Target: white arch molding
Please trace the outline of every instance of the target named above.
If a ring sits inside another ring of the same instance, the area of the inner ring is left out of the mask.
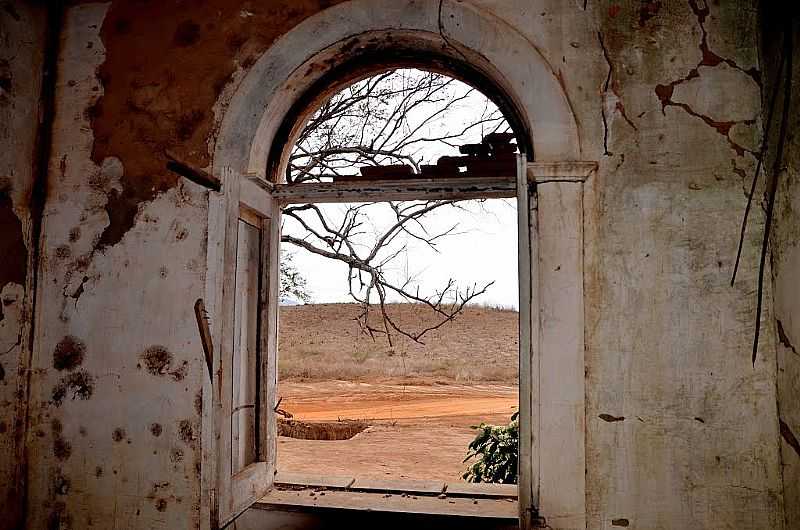
[[[221,175],[224,168],[239,174],[254,174],[266,178],[270,160],[286,154],[270,152],[278,131],[296,102],[328,72],[359,56],[366,47],[418,51],[422,57],[433,53],[472,65],[510,98],[531,136],[536,162],[581,160],[581,146],[575,117],[556,75],[535,45],[504,20],[460,0],[435,0],[352,0],[324,10],[309,18],[278,39],[244,76],[225,108],[214,149],[213,172]],[[551,528],[586,528],[583,306],[583,249],[582,180],[552,180],[553,175],[535,175],[530,168],[528,177],[538,188],[538,210],[531,210],[531,223],[538,228],[530,243],[540,252],[531,265],[540,300],[532,308],[532,325],[539,329],[538,344],[533,345],[533,363],[538,366],[533,380],[534,438],[533,468],[541,491],[536,494],[539,511]]]
[[[247,73],[234,94],[225,112],[216,142],[213,169],[218,174],[224,166],[248,174],[264,175],[276,131],[295,102],[330,69],[342,64],[359,53],[359,47],[368,41],[385,43],[387,47],[402,45],[423,54],[435,51],[461,61],[465,58],[486,74],[515,101],[532,136],[536,161],[579,160],[581,155],[577,124],[566,97],[553,70],[536,47],[519,32],[500,19],[463,2],[445,0],[439,13],[439,0],[352,0],[327,9],[307,19],[276,41]]]

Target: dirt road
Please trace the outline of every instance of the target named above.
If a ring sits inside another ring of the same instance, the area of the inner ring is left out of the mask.
[[[462,461],[474,433],[470,426],[481,422],[505,424],[518,405],[517,387],[509,385],[473,385],[428,384],[402,385],[387,383],[357,383],[341,381],[307,383],[285,382],[279,385],[279,395],[283,397],[282,408],[294,414],[295,419],[303,421],[335,421],[339,419],[367,420],[372,426],[349,440],[335,441],[300,440],[281,437],[279,441],[278,468],[283,471],[337,475],[347,474],[368,477],[454,480],[466,468]]]

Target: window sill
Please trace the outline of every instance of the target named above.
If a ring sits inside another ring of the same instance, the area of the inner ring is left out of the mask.
[[[275,487],[255,504],[254,508],[266,510],[301,511],[318,511],[339,510],[461,517],[510,521],[517,521],[519,516],[516,490],[516,486],[455,483],[447,484],[435,481],[357,480],[345,477],[314,477],[297,474],[277,474]]]

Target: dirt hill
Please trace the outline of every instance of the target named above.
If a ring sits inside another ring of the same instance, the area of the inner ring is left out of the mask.
[[[484,382],[516,382],[518,373],[518,315],[516,311],[479,307],[469,307],[453,321],[426,335],[421,345],[396,334],[391,348],[384,336],[371,337],[362,333],[356,320],[361,308],[354,304],[312,304],[280,307],[279,380],[312,381],[335,380],[366,381],[403,381]],[[390,316],[404,329],[421,329],[436,322],[430,310],[416,304],[394,304],[389,307]]]

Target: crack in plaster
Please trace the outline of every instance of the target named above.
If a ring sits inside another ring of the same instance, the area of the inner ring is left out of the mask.
[[[613,67],[610,60],[607,49],[603,40],[602,32],[598,32],[598,39],[605,59],[609,67],[603,88],[603,95],[607,92],[613,73]],[[601,104],[601,113],[604,131],[603,145],[604,149],[603,156],[614,156],[608,149],[608,143],[609,133],[608,120],[605,109],[605,104]]]
[[[0,352],[0,355],[6,355],[8,354],[16,348],[20,346],[21,346],[23,333],[22,332],[22,326],[20,326],[20,330],[17,336],[17,338],[16,342],[9,347],[6,351],[2,352]]]
[[[91,279],[87,276],[83,276],[81,281],[79,285],[72,294],[67,295],[65,292],[65,296],[69,296],[70,298],[74,299],[76,309],[80,297],[83,293],[85,289],[84,290],[84,285]]]
[[[705,25],[706,19],[710,12],[710,8],[705,0],[688,0],[690,7],[697,18],[701,31],[702,36],[698,47],[701,53],[701,60],[684,77],[665,84],[657,84],[654,90],[661,103],[662,112],[665,116],[666,106],[674,106],[682,109],[688,114],[701,120],[727,139],[728,143],[738,156],[743,156],[746,152],[758,157],[758,153],[745,147],[733,140],[730,133],[733,126],[738,124],[753,125],[756,120],[720,121],[715,120],[710,117],[695,111],[690,105],[672,100],[673,95],[676,87],[693,79],[700,77],[699,68],[704,67],[714,68],[723,63],[745,74],[753,79],[760,88],[761,84],[760,72],[756,67],[745,69],[738,65],[734,60],[721,57],[711,50],[708,44],[708,33]]]
[[[786,333],[781,320],[776,318],[778,336],[780,343],[797,355],[800,355],[795,347],[791,342],[787,334]]]
[[[610,133],[609,128],[609,121],[606,108],[609,101],[613,98],[613,110],[618,113],[633,130],[638,131],[638,128],[628,115],[624,106],[618,84],[614,74],[614,67],[607,48],[605,44],[602,32],[597,31],[598,39],[605,60],[608,66],[608,71],[603,86],[603,104],[601,108],[601,112],[604,130],[604,156],[613,156],[613,153],[609,151],[608,146]],[[609,97],[609,90],[611,94]]]
[[[780,434],[784,440],[797,454],[800,458],[800,442],[790,428],[782,419],[779,419]]]

